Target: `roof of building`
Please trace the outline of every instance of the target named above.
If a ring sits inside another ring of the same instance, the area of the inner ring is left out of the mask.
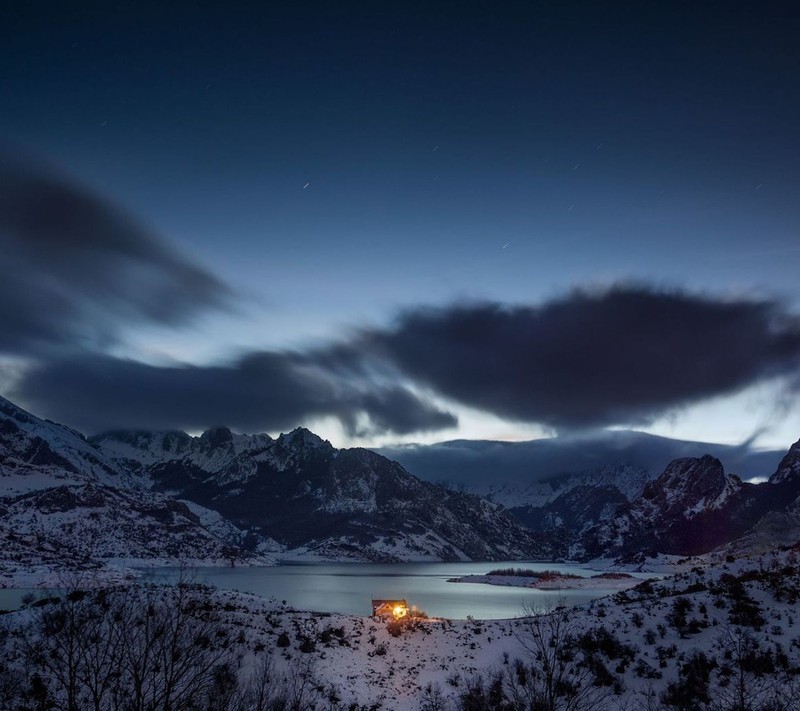
[[[379,606],[385,604],[400,604],[407,605],[406,599],[372,599],[372,606]]]

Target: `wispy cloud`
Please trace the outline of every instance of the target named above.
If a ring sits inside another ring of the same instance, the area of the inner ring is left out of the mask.
[[[316,417],[335,416],[350,434],[429,432],[454,426],[458,420],[421,391],[511,420],[535,423],[562,430],[646,423],[679,407],[737,391],[768,378],[783,376],[794,394],[800,381],[800,319],[777,300],[729,299],[638,284],[617,284],[603,290],[578,290],[539,304],[465,303],[410,309],[386,327],[358,332],[340,342],[297,351],[256,351],[227,364],[154,366],[109,355],[109,347],[126,327],[138,323],[179,326],[210,310],[225,308],[238,298],[219,277],[179,255],[169,243],[112,204],[70,180],[6,155],[0,163],[0,354],[30,360],[12,393],[49,416],[89,430],[123,426],[196,429],[221,423],[248,430],[287,428]]]
[[[233,291],[209,271],[182,257],[164,240],[115,205],[65,177],[4,153],[0,155],[0,353],[35,354],[104,345],[118,337],[120,325],[141,322],[177,326],[208,310],[223,308],[232,303]]]

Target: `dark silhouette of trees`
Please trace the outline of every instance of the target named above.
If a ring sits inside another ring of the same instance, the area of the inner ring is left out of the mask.
[[[74,589],[57,600],[32,609],[32,623],[18,637],[20,652],[31,672],[27,695],[43,697],[38,704],[73,711],[116,709],[128,711],[169,711],[201,708],[235,678],[236,658],[225,627],[214,612],[203,604],[209,590],[182,582],[171,588],[150,586],[89,593]]]
[[[597,630],[583,631],[573,611],[563,606],[551,607],[541,610],[527,609],[516,636],[525,652],[522,657],[504,664],[499,671],[468,679],[460,696],[460,708],[465,711],[510,711],[519,709],[534,711],[591,711],[608,708],[608,701],[619,681],[605,666],[609,659],[624,656],[626,664],[633,656],[630,650],[619,644],[610,632]]]
[[[244,678],[239,670],[245,648],[231,634],[212,601],[213,590],[181,581],[176,586],[136,586],[90,592],[74,589],[57,598],[53,597],[34,602],[26,609],[27,625],[8,626],[0,638],[0,708],[27,711],[297,711],[335,707],[336,689],[323,687],[315,680],[310,657],[287,672],[277,673],[268,651]]]

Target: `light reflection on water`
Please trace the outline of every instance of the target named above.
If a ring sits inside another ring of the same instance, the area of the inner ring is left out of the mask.
[[[433,616],[461,619],[472,616],[478,619],[499,619],[519,616],[528,608],[556,604],[577,605],[614,593],[608,590],[578,590],[546,591],[468,583],[448,583],[449,578],[473,574],[484,574],[496,568],[521,567],[537,570],[548,569],[585,576],[592,572],[578,566],[547,563],[514,561],[481,563],[409,563],[387,564],[353,563],[303,565],[286,565],[258,568],[197,568],[192,571],[194,579],[220,588],[237,590],[283,601],[297,609],[363,615],[369,615],[371,598],[397,599],[402,598]],[[158,582],[173,582],[179,578],[180,570],[175,567],[145,571],[144,580]],[[637,574],[644,579],[652,575]]]

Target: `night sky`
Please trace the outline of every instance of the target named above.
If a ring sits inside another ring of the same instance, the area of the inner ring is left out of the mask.
[[[46,2],[5,3],[0,20],[0,393],[41,414],[90,432],[117,427],[201,429],[222,423],[247,432],[308,426],[339,444],[432,441],[457,437],[516,439],[618,426],[689,439],[783,447],[800,437],[800,52],[800,12],[787,3],[506,3]]]

